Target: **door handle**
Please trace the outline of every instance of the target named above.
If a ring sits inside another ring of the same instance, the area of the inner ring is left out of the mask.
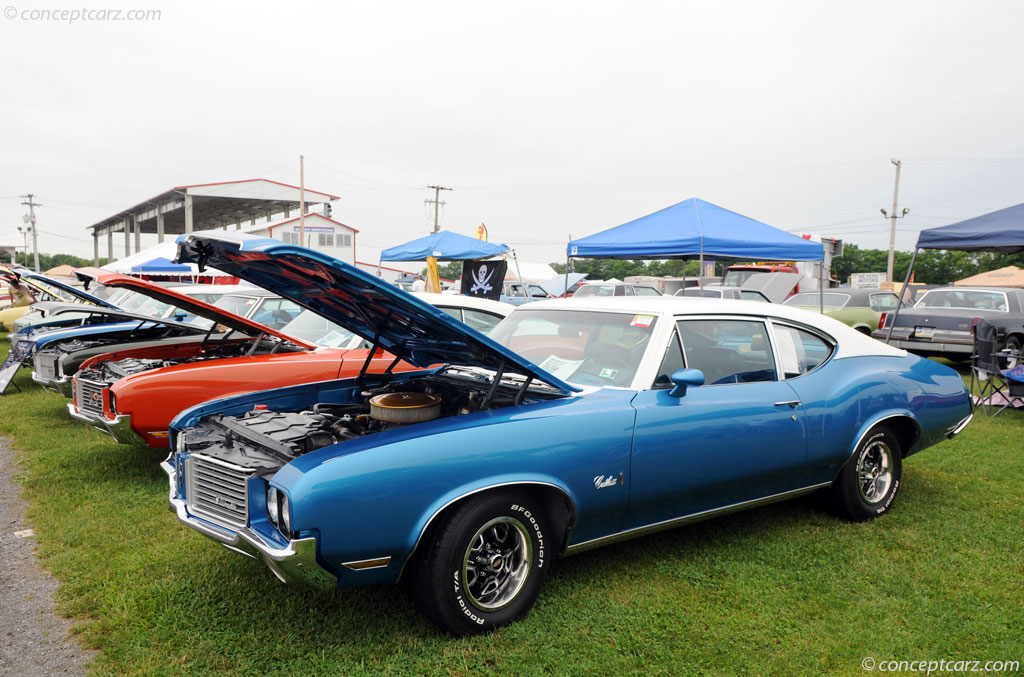
[[[775,402],[773,406],[788,406],[794,409],[800,406],[803,403],[799,400],[794,400],[792,401],[785,401]]]

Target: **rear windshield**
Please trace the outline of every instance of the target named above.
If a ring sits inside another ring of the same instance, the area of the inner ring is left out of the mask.
[[[811,307],[812,306],[819,306],[819,293],[800,293],[794,295],[785,301],[782,305]],[[843,308],[849,300],[849,296],[845,294],[835,293],[823,293],[823,306],[831,308]]]
[[[1009,311],[1005,292],[974,290],[939,289],[926,292],[917,303],[915,307],[946,308],[953,308],[979,310]]]

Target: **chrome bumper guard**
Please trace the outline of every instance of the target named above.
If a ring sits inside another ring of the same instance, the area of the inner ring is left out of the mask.
[[[176,514],[180,522],[236,552],[262,561],[283,583],[301,583],[323,590],[333,590],[338,585],[336,576],[320,566],[316,560],[316,541],[314,537],[290,540],[286,548],[279,548],[267,543],[263,538],[247,527],[233,532],[189,516],[185,503],[177,497],[176,474],[172,464],[166,461],[160,464],[169,477],[169,509]]]
[[[894,337],[888,344],[892,346],[907,350],[912,350],[916,349],[949,354],[959,354],[968,355],[973,352],[973,343],[960,343],[945,341],[938,341],[932,342],[913,340],[908,340],[898,339]],[[884,342],[884,338],[880,339]]]
[[[129,415],[118,415],[112,419],[108,419],[102,416],[95,416],[81,412],[76,408],[74,403],[67,403],[68,414],[73,418],[89,424],[95,429],[108,434],[116,441],[121,444],[130,444],[135,436],[130,426],[131,419]]]
[[[974,415],[974,409],[973,398],[970,398],[971,402],[971,413],[966,417],[956,424],[947,429],[945,436],[947,439],[951,439],[963,431],[971,421]]]
[[[71,397],[71,379],[67,377],[54,378],[41,375],[34,370],[30,373],[33,381],[39,384],[45,389],[58,393],[67,397]]]

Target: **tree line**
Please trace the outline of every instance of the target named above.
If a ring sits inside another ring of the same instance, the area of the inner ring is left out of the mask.
[[[933,250],[921,250],[918,254],[914,275],[914,282],[929,284],[945,284],[977,274],[1013,265],[1024,268],[1024,254],[1007,255],[994,253]],[[699,265],[698,261],[666,260],[625,260],[580,258],[571,260],[572,272],[585,273],[592,279],[624,279],[628,276],[682,276],[684,269],[687,277],[697,276]],[[831,274],[845,285],[852,273],[883,272],[887,270],[888,250],[863,248],[847,243],[842,257],[833,260]],[[912,256],[911,252],[896,251],[894,257],[894,276],[896,280],[904,280]],[[723,275],[727,266],[741,262],[729,261],[715,261],[715,275]],[[559,274],[565,273],[565,263],[550,263]]]

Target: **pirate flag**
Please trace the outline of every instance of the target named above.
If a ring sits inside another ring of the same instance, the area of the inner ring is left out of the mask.
[[[463,264],[461,293],[465,295],[487,298],[493,300],[498,300],[501,293],[503,283],[507,269],[507,261],[487,261],[465,260]]]

